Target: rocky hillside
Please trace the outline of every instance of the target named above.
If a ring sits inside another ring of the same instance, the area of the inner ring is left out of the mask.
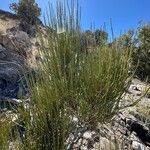
[[[0,10],[0,97],[1,99],[18,98],[27,94],[27,91],[24,79],[24,74],[31,71],[35,66],[37,48],[35,47],[35,43],[36,39],[35,36],[36,28],[33,26],[25,26],[16,15]],[[29,31],[30,29],[30,34],[28,33]]]
[[[28,99],[28,93],[27,86],[25,81],[25,77],[29,75],[32,71],[36,69],[36,63],[38,60],[38,50],[36,36],[37,29],[35,26],[27,25],[21,21],[18,17],[10,13],[0,10],[0,106],[1,114],[8,109],[6,103],[18,104],[21,98]],[[121,110],[113,119],[109,124],[101,125],[96,129],[91,130],[81,125],[77,118],[74,118],[73,122],[74,126],[74,129],[67,141],[68,145],[68,150],[80,150],[111,150],[118,146],[118,149],[122,150],[126,149],[141,150],[150,150],[150,95],[147,94],[136,106]],[[126,95],[123,100],[123,103],[127,104],[131,102],[132,98],[134,100],[140,98],[146,86],[146,84],[137,79],[134,79]],[[43,28],[39,20],[39,25],[44,31],[45,29]]]
[[[78,121],[75,117],[73,122],[76,127],[72,134],[71,134],[69,139],[68,139],[70,143],[69,146],[70,149],[79,150],[79,149],[84,150],[117,150],[130,150],[149,150],[150,148],[150,97],[147,93],[137,105],[133,107],[129,107],[120,111],[112,120],[110,123],[101,125],[101,123],[98,128],[94,130],[89,130],[88,128],[84,127]],[[142,94],[144,89],[149,86],[137,79],[134,79],[126,95],[123,100],[126,104],[131,102],[131,98],[135,100],[140,98]]]
[[[15,15],[8,12],[6,12],[2,10],[0,10],[0,31],[1,35],[3,32],[5,34],[7,31],[7,29],[10,29],[17,26],[19,23],[20,22],[18,17]]]

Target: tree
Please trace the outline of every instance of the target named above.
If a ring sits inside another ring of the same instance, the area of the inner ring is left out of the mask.
[[[134,36],[135,36],[135,32],[133,30],[129,30],[127,33],[123,34],[118,38],[116,40],[118,46],[120,47],[120,46],[125,49],[130,47],[130,48],[134,49],[137,41],[136,40]]]
[[[91,47],[93,48],[94,47],[100,46],[104,46],[107,42],[108,37],[108,33],[102,30],[97,29],[96,31],[86,30],[86,31],[82,33],[81,40],[82,49],[83,48],[89,49],[89,52]]]
[[[150,25],[149,24],[141,26],[138,30],[138,34],[137,38],[138,42],[137,44],[138,44],[136,49],[135,50],[133,54],[133,65],[137,65],[138,64],[137,70],[136,73],[137,74],[139,78],[144,79],[146,79],[148,76],[148,81],[150,81]]]
[[[101,46],[104,44],[106,44],[108,37],[108,33],[102,30],[97,29],[94,33],[95,35],[95,37],[96,45]]]
[[[38,4],[34,1],[36,0],[19,0],[19,2],[18,3],[14,3],[10,4],[10,9],[16,14],[20,17],[23,19],[21,20],[23,20],[30,24],[35,24],[37,19],[40,15],[41,14],[41,10],[38,6]]]

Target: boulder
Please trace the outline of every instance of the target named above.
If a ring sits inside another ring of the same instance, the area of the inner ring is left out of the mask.
[[[26,95],[27,93],[27,86],[25,81],[25,77],[24,75],[27,70],[28,70],[27,59],[28,52],[29,52],[32,46],[30,39],[27,33],[26,33],[22,31],[17,31],[16,29],[16,31],[12,33],[8,33],[0,35],[0,97],[2,101],[2,97],[13,98],[19,98]]]
[[[26,88],[25,79],[23,79],[23,72],[22,74],[21,70],[18,65],[14,63],[9,62],[7,63],[0,63],[0,96],[5,97],[14,98],[18,98],[26,94],[27,90]]]
[[[8,50],[8,51],[12,51],[25,58],[27,58],[27,52],[31,49],[31,45],[32,45],[30,41],[30,39],[27,34],[28,33],[26,33],[22,31],[17,31],[15,35],[11,34],[4,34],[0,35],[0,44]]]

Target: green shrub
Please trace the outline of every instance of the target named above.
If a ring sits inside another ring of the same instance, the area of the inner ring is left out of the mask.
[[[35,24],[37,19],[38,16],[39,18],[41,11],[41,9],[39,8],[37,3],[35,3],[35,0],[19,0],[19,2],[18,3],[14,3],[10,4],[10,9],[14,11],[18,16],[22,18],[22,20],[23,20],[30,24]]]
[[[119,103],[123,94],[129,86],[130,82],[128,79],[128,67],[130,59],[130,52],[125,52],[121,49],[116,50],[115,46],[109,47],[106,45],[96,49],[90,53],[86,53],[87,49],[80,42],[82,35],[80,28],[79,12],[74,10],[74,3],[71,4],[71,12],[66,8],[64,4],[58,1],[57,5],[56,14],[52,13],[52,8],[50,7],[49,29],[54,29],[57,32],[51,32],[51,30],[47,33],[47,38],[42,38],[42,34],[40,37],[40,46],[41,44],[40,52],[42,60],[38,65],[40,70],[35,83],[35,80],[31,80],[30,83],[31,102],[29,110],[25,110],[21,118],[24,118],[28,133],[27,135],[26,146],[30,149],[49,149],[56,150],[65,149],[65,144],[70,132],[71,117],[75,116],[82,122],[90,127],[96,126],[98,122],[104,122],[109,121],[116,113],[119,109]]]
[[[101,30],[97,29],[94,34],[95,34],[95,37],[96,45],[101,46],[101,45],[105,45],[107,43],[108,37],[108,33],[103,30]]]
[[[86,45],[84,50],[83,48],[84,46],[80,42],[82,35],[80,28],[79,15],[78,17],[79,12],[74,13],[74,6],[72,3],[72,11],[68,12],[62,4],[58,3],[57,11],[57,15],[51,12],[50,11],[49,28],[53,28],[57,33],[57,34],[48,33],[47,39],[42,39],[41,54],[43,59],[42,66],[45,73],[45,78],[48,74],[53,86],[51,87],[55,87],[57,92],[60,96],[60,100],[72,113],[68,114],[74,114],[84,122],[97,124],[97,122],[104,122],[110,120],[113,116],[119,109],[120,100],[123,94],[127,89],[130,85],[128,73],[130,59],[130,47],[126,47],[126,51],[122,48],[116,48],[116,44],[109,47],[104,43],[102,47],[92,48],[95,50],[87,53]],[[69,13],[69,16],[65,15]]]
[[[56,11],[50,7],[49,18],[48,25],[49,23],[49,29],[55,30],[55,32],[48,31],[46,39],[41,35],[39,35],[41,47],[39,51],[41,55],[42,61],[38,64],[39,70],[39,74],[29,80],[30,97],[31,101],[28,108],[20,110],[19,120],[23,120],[26,130],[26,138],[24,142],[24,146],[26,149],[51,150],[60,150],[65,149],[65,143],[70,131],[71,118],[75,116],[83,123],[88,126],[93,127],[99,123],[110,121],[113,116],[119,111],[120,101],[124,93],[129,87],[131,79],[128,75],[128,70],[130,59],[130,50],[126,51],[122,49],[117,49],[115,44],[108,47],[107,44],[103,44],[103,46],[99,47],[94,46],[93,51],[87,53],[87,49],[81,43],[80,17],[80,14],[77,3],[76,10],[73,0],[69,7],[65,7],[66,5],[58,1]]]
[[[145,25],[144,25],[139,28],[138,31],[137,42],[138,40],[137,47],[134,51],[133,54],[133,66],[136,66],[138,64],[136,73],[139,78],[143,80],[147,79],[147,77],[149,82],[150,80],[150,25],[149,24]]]

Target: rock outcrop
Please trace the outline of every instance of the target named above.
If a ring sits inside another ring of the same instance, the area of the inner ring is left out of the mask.
[[[11,13],[1,10],[0,11],[0,34],[3,33],[5,34],[7,31],[7,29],[12,29],[10,28],[17,27],[18,26],[20,22],[19,18],[15,15]]]
[[[34,56],[31,55],[36,52],[32,52],[33,48],[36,51],[36,49],[34,45],[34,37],[31,37],[31,34],[29,34],[21,29],[22,24],[21,21],[16,15],[0,10],[0,103],[6,102],[8,98],[9,103],[11,98],[12,99],[18,99],[23,97],[27,95],[27,85],[25,81],[26,76],[32,69],[31,62],[36,60]]]

